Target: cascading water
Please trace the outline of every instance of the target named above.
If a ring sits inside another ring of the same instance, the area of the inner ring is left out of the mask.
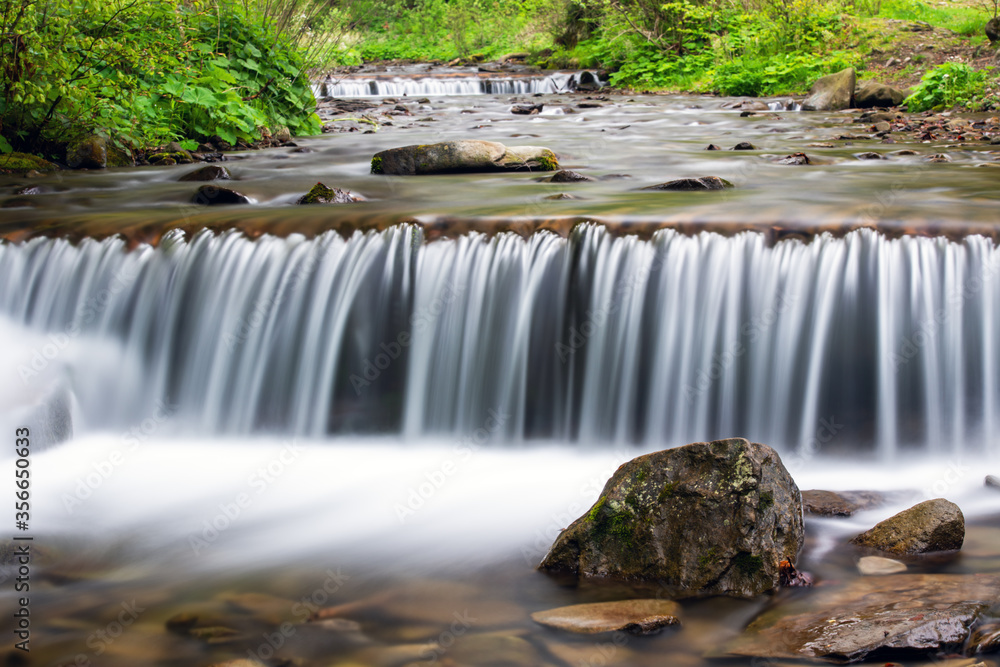
[[[402,96],[478,95],[482,94],[501,95],[553,94],[571,91],[583,86],[594,89],[600,86],[599,78],[591,71],[576,72],[559,72],[543,76],[490,74],[484,75],[463,74],[447,76],[429,76],[357,77],[333,78],[313,84],[314,95],[318,98],[329,97],[340,98]]]
[[[125,427],[162,404],[184,417],[176,422],[194,433],[242,434],[258,431],[315,436],[337,431],[463,435],[490,424],[504,439],[541,438],[674,444],[741,434],[788,449],[840,444],[873,443],[884,455],[906,446],[939,452],[990,448],[1000,396],[995,341],[1000,293],[994,284],[1000,253],[991,241],[972,235],[960,243],[921,237],[890,239],[868,230],[767,246],[764,236],[749,231],[732,237],[659,231],[649,240],[613,236],[601,227],[581,225],[568,240],[543,232],[530,237],[477,235],[425,243],[418,227],[403,225],[378,233],[249,240],[236,233],[167,236],[160,245],[127,252],[120,241],[37,240],[0,246],[0,312],[38,335],[36,347],[24,351],[18,369],[25,383],[61,382],[70,387],[87,427]],[[61,352],[39,355],[43,345]]]

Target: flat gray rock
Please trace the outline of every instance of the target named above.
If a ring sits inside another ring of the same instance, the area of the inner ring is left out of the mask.
[[[821,659],[836,662],[860,661],[875,651],[930,652],[963,645],[980,616],[992,606],[1000,602],[1000,577],[989,575],[950,575],[907,574],[861,578],[839,588],[811,589],[813,593],[778,606],[757,618],[741,636],[724,646],[719,655],[768,658]]]

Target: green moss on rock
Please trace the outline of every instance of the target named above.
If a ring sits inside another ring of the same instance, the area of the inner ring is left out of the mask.
[[[6,173],[21,174],[31,171],[47,172],[59,169],[58,165],[52,163],[37,156],[23,153],[13,152],[12,153],[0,154],[0,172]]]
[[[383,174],[382,157],[377,155],[372,158],[371,163],[371,173],[380,175]]]

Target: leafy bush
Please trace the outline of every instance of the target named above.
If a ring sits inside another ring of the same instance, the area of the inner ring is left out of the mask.
[[[257,140],[260,128],[287,125],[296,135],[319,132],[319,121],[311,111],[314,101],[301,57],[270,25],[254,22],[234,3],[193,0],[183,4],[157,0],[49,0],[43,3],[10,0],[0,10],[0,105],[0,150],[40,150],[57,156],[62,145],[91,133],[100,133],[125,150],[184,138],[202,140],[218,136],[231,143]]]
[[[941,109],[961,106],[977,109],[983,107],[987,81],[992,68],[978,71],[963,63],[946,62],[927,72],[905,102],[909,111],[922,111],[930,109]]]
[[[774,56],[760,60],[735,60],[721,65],[715,69],[713,80],[714,88],[723,95],[742,96],[763,96],[787,94],[802,92],[815,80],[820,77],[856,64],[848,54],[841,52],[836,52],[825,56],[816,56],[809,54],[787,54]]]

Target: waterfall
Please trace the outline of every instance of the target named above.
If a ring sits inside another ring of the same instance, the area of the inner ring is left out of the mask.
[[[485,429],[506,441],[530,438],[675,444],[737,434],[802,453],[865,447],[889,457],[903,451],[985,451],[996,437],[1000,373],[995,347],[1000,307],[996,276],[1000,251],[984,237],[970,236],[960,243],[925,237],[888,238],[869,230],[768,244],[763,235],[748,231],[732,237],[661,230],[648,239],[613,235],[601,226],[581,225],[566,239],[544,232],[529,237],[475,234],[426,243],[418,227],[403,225],[381,232],[249,240],[238,233],[167,234],[159,246],[127,250],[120,240],[70,242],[52,238],[0,245],[0,312],[11,326],[32,332],[16,363],[25,386],[56,379],[69,387],[89,428],[126,428],[166,405],[183,429],[199,433],[244,434],[257,431],[314,436],[342,432],[472,435]]]
[[[596,75],[588,71],[576,72],[559,72],[543,76],[509,75],[490,74],[486,75],[369,77],[330,78],[312,85],[316,99],[327,97],[346,98],[363,97],[412,97],[454,95],[477,95],[481,94],[504,95],[555,94],[581,89],[597,89],[601,84]]]

